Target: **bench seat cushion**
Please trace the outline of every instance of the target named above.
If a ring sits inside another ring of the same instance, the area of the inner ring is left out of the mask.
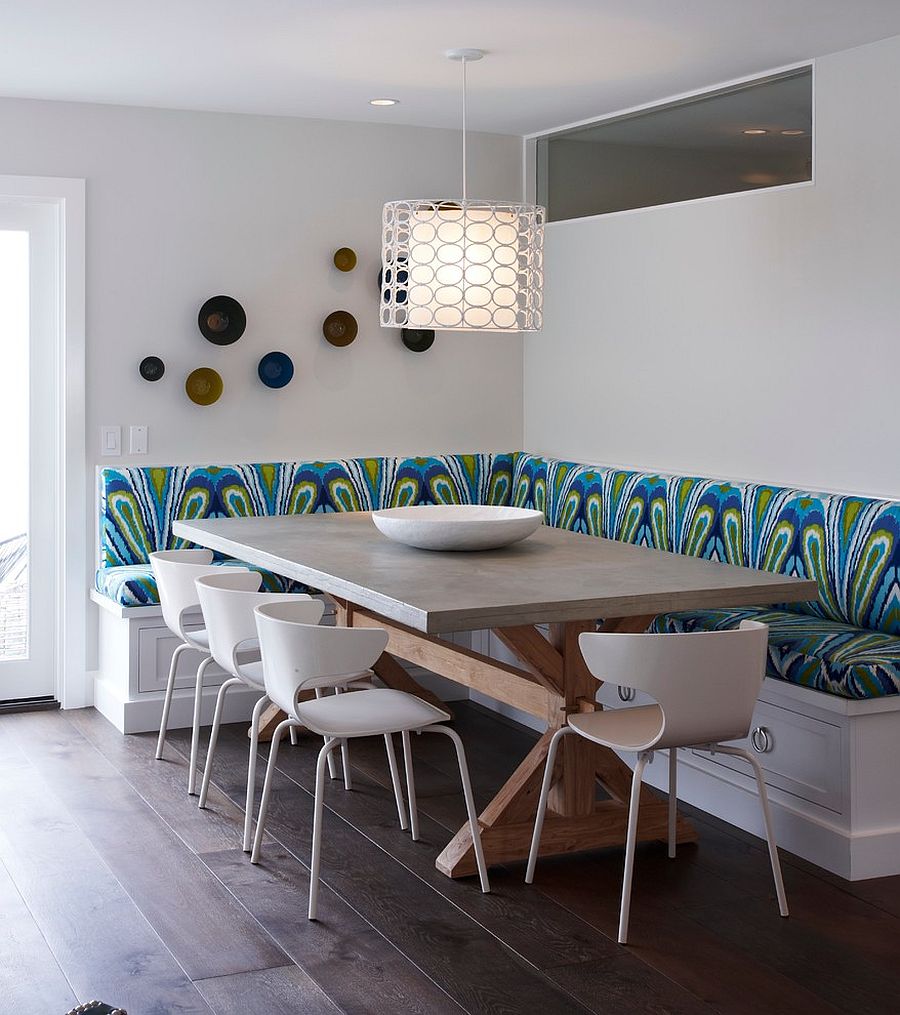
[[[650,629],[660,633],[731,629],[747,618],[769,624],[769,639],[767,675],[845,698],[863,699],[900,694],[900,637],[798,613],[764,608],[745,608],[676,612],[656,617]]]
[[[121,606],[130,607],[158,605],[159,601],[156,582],[150,564],[135,564],[101,568],[95,574],[95,589]],[[308,592],[313,591],[300,583],[255,566],[243,564],[262,575],[263,581],[262,590],[270,592]],[[242,563],[234,560],[224,560],[216,564],[220,566],[238,565]]]

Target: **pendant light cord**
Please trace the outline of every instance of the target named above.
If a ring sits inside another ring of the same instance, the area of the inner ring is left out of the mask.
[[[464,203],[467,196],[466,147],[467,111],[467,59],[464,57],[461,62],[462,66],[463,86],[462,93],[462,194]]]

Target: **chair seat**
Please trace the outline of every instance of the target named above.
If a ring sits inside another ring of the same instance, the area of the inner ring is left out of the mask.
[[[295,708],[296,718],[315,733],[325,736],[345,738],[368,736],[418,729],[433,724],[450,720],[449,714],[406,692],[385,688],[377,688],[336,695],[328,695],[316,700],[298,703]]]
[[[262,661],[259,657],[259,653],[258,649],[254,650],[248,645],[246,651],[254,653],[255,658],[247,662],[240,661],[239,665],[240,677],[252,686],[261,690],[265,689]],[[244,656],[244,651],[239,654]]]
[[[188,643],[206,652],[209,652],[209,636],[205,627],[200,629],[192,630],[186,632],[186,639]]]
[[[158,605],[159,600],[156,580],[152,572],[151,565],[149,563],[101,568],[95,574],[95,589],[122,606],[129,607]],[[269,592],[313,592],[307,586],[264,569],[235,560],[214,561],[214,566],[236,565],[249,567],[262,575],[262,590]]]
[[[738,626],[742,620],[756,620],[769,626],[767,676],[854,700],[900,694],[900,637],[791,611],[760,608],[686,611],[657,616],[649,629],[659,633],[730,629]]]
[[[568,724],[577,732],[595,743],[615,749],[627,751],[640,751],[655,741],[663,724],[662,709],[656,704],[611,710],[570,714]]]

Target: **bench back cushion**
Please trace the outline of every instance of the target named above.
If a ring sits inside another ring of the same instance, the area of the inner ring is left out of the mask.
[[[204,466],[132,467],[108,468],[100,470],[100,568],[146,563],[153,550],[177,548],[188,544],[173,535],[172,526],[175,520],[378,509],[383,507],[435,503],[482,503],[504,505],[509,504],[513,456],[507,452],[411,458],[389,457],[345,460]]]
[[[782,573],[817,579],[820,601],[785,608],[900,636],[900,502],[834,494],[811,493],[788,488],[623,470],[518,454],[514,463],[513,505],[542,509],[549,525],[637,544]]]

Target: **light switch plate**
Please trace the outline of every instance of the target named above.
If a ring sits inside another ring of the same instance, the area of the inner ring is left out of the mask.
[[[108,425],[100,427],[100,454],[103,456],[116,456],[121,454],[121,426],[117,425],[113,426]]]
[[[133,455],[146,454],[148,450],[148,425],[131,425],[129,429],[129,453]]]

